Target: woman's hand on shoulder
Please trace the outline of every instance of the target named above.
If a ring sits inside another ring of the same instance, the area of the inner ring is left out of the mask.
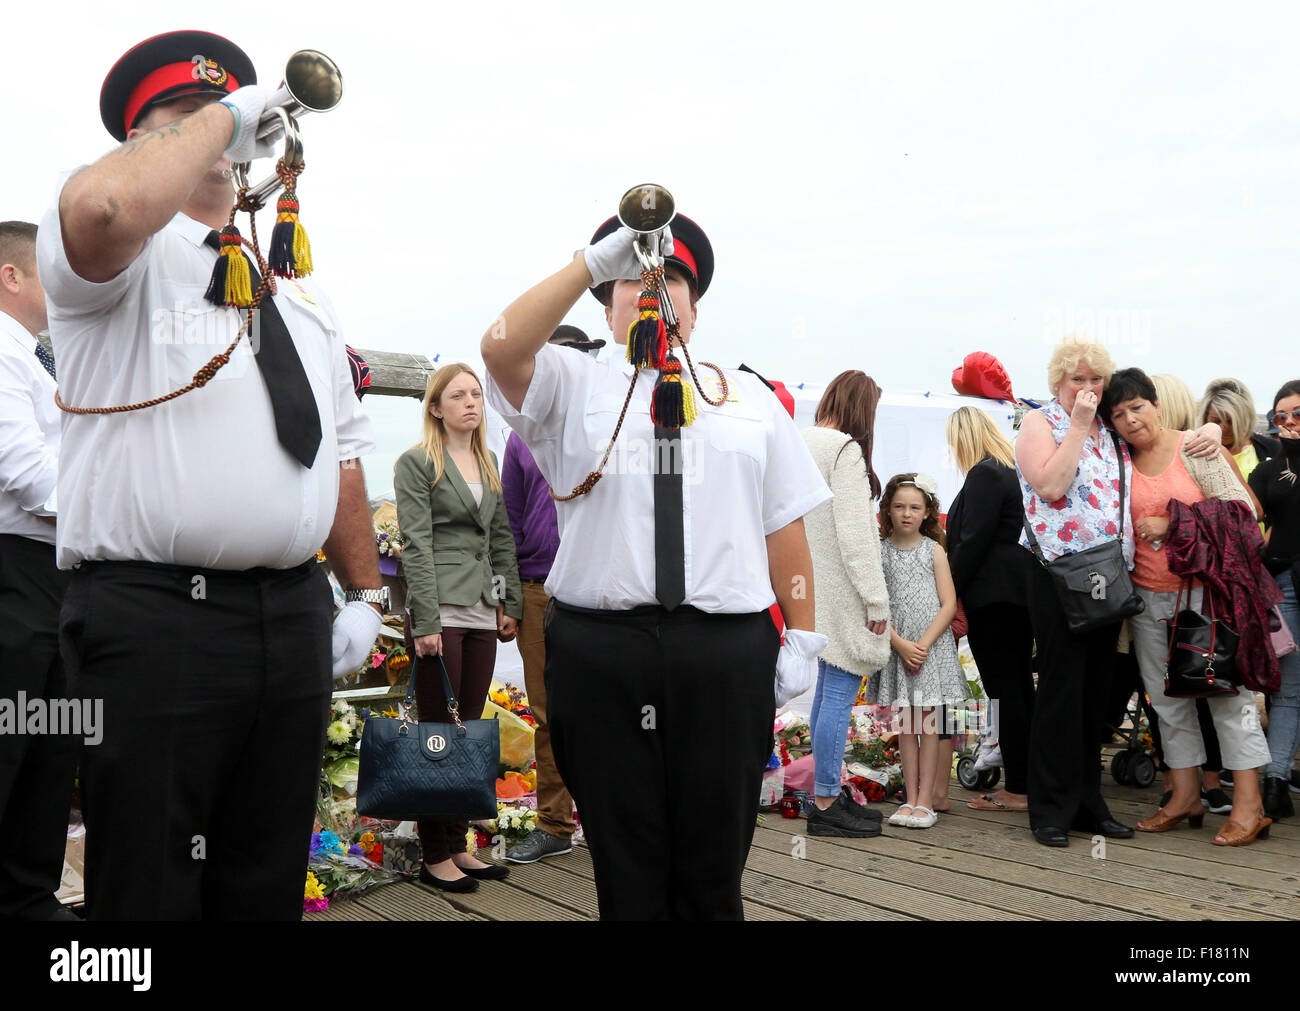
[[[423,657],[443,654],[441,633],[416,637],[414,643],[417,657]]]
[[[1194,431],[1185,438],[1184,449],[1190,456],[1202,459],[1210,459],[1219,454],[1222,449],[1221,437],[1222,433],[1219,425],[1214,423],[1207,423]]]

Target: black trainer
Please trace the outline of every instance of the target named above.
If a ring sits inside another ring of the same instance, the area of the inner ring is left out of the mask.
[[[807,830],[809,835],[851,838],[868,838],[880,835],[882,830],[880,823],[856,817],[844,809],[838,801],[824,810],[814,807],[809,813],[807,820]]]
[[[1262,801],[1266,815],[1276,821],[1294,816],[1294,806],[1289,794],[1289,781],[1278,777],[1269,777],[1264,779],[1262,786]]]
[[[847,786],[845,786],[837,799],[836,803],[854,817],[863,821],[879,823],[882,821],[882,814],[878,810],[872,809],[860,804],[854,800]]]

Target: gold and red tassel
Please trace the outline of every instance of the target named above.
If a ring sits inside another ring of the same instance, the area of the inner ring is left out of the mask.
[[[668,345],[665,325],[660,313],[660,305],[657,292],[647,287],[638,298],[638,318],[629,326],[627,346],[627,359],[638,368],[648,367],[659,368],[667,357]]]
[[[206,300],[215,305],[244,308],[251,305],[253,297],[249,265],[243,251],[241,234],[234,223],[233,218],[221,229],[218,256],[205,296]]]
[[[652,393],[651,417],[654,424],[670,430],[693,424],[699,415],[690,384],[683,381],[681,362],[673,355],[668,354],[661,368],[659,378]]]
[[[284,185],[284,191],[277,203],[276,223],[273,227],[268,265],[273,274],[287,278],[299,278],[311,274],[313,269],[310,245],[307,234],[299,218],[300,205],[296,192],[296,179],[301,170],[286,167],[282,160],[277,166],[276,171]]]

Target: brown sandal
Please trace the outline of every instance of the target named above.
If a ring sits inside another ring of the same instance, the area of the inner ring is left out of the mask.
[[[1172,830],[1181,822],[1186,819],[1192,829],[1200,829],[1203,824],[1206,809],[1202,806],[1194,812],[1186,812],[1176,815],[1169,815],[1162,809],[1157,811],[1156,815],[1151,818],[1139,822],[1136,827],[1138,831],[1147,832],[1163,832]]]
[[[1269,828],[1272,823],[1272,818],[1262,817],[1253,830],[1246,830],[1236,823],[1230,821],[1224,825],[1213,841],[1215,845],[1228,846],[1242,846],[1250,844],[1257,838],[1266,839],[1269,834]]]

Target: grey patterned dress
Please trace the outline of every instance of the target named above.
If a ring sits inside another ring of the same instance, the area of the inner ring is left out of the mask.
[[[959,702],[966,697],[966,687],[957,656],[956,644],[950,632],[946,630],[931,647],[925,662],[915,675],[907,673],[898,654],[892,650],[886,666],[870,678],[866,691],[867,701],[882,705],[911,706],[930,706]],[[934,573],[935,540],[924,536],[918,545],[909,549],[899,549],[888,539],[881,544],[882,565],[888,591],[892,626],[902,638],[917,642],[941,609]]]

